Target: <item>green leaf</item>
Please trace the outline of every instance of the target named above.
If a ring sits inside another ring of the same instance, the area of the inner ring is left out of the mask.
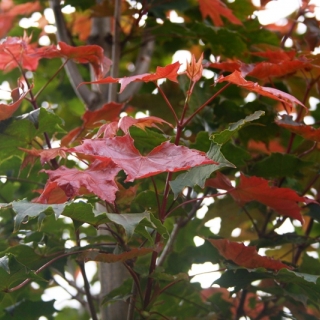
[[[239,57],[247,50],[247,46],[240,32],[234,31],[226,28],[220,27],[212,27],[208,25],[201,23],[195,22],[190,29],[193,32],[206,44],[209,44],[211,48],[214,55],[222,55],[226,57]]]
[[[47,213],[49,214],[54,212],[57,218],[60,215],[64,209],[66,205],[64,204],[53,204],[47,205],[45,204],[31,203],[26,200],[22,200],[20,201],[13,201],[12,204],[12,208],[16,213],[14,232],[17,232],[20,228],[21,223],[26,223],[30,220],[28,219],[33,219],[37,217],[42,213]]]
[[[164,137],[164,135],[157,132],[153,130],[146,128],[143,130],[134,126],[133,125],[130,129],[130,134],[134,141],[134,143],[135,147],[139,150],[141,154],[146,154],[148,153],[157,146],[164,142],[168,140],[168,139]]]
[[[251,174],[254,175],[266,178],[275,178],[288,177],[292,177],[296,176],[300,169],[308,165],[308,162],[306,162],[293,155],[277,153],[273,153],[261,161],[257,162],[252,168]]]
[[[9,258],[7,255],[1,258],[0,259],[0,267],[4,269],[9,275],[10,273],[9,262]]]
[[[154,229],[159,233],[164,236],[169,235],[166,229],[161,223],[161,222],[148,212],[142,213],[120,214],[106,213],[107,216],[111,221],[120,225],[124,228],[127,236],[130,239],[139,225],[144,228],[146,227]],[[140,232],[144,232],[141,230],[140,228]],[[147,236],[148,240],[150,238]]]
[[[281,269],[278,273],[274,278],[277,280],[282,282],[286,284],[293,284],[299,287],[300,294],[304,294],[310,301],[316,305],[319,305],[320,301],[320,275],[313,275],[302,273],[292,271],[285,269]],[[284,288],[289,292],[289,289]]]
[[[51,135],[57,133],[66,133],[66,131],[60,127],[64,125],[64,124],[63,120],[53,112],[48,110],[44,108],[40,108],[40,112],[38,120],[38,134],[46,132],[46,133]]]
[[[25,119],[24,120],[14,121],[5,127],[4,121],[0,122],[0,163],[11,158],[11,157],[16,156],[22,159],[23,153],[24,155],[23,151],[19,150],[19,147],[25,148],[31,145],[31,141],[36,135],[36,129],[32,123]]]
[[[240,120],[235,123],[230,123],[229,128],[219,133],[215,134],[212,135],[211,138],[214,142],[221,145],[225,143],[238,131],[245,125],[249,122],[253,121],[258,119],[266,113],[263,111],[257,111],[243,119]]]
[[[50,319],[53,313],[57,311],[53,305],[56,300],[46,301],[38,301],[24,300],[26,301],[21,301],[4,309],[6,315],[0,319],[14,319],[19,320],[17,319],[31,320],[38,319],[43,316],[44,318],[45,316]]]
[[[204,188],[205,182],[210,176],[213,172],[220,169],[224,167],[236,167],[226,159],[220,151],[222,145],[219,145],[212,143],[210,149],[207,154],[209,158],[217,162],[218,164],[200,166],[200,167],[193,168],[187,172],[179,175],[176,179],[170,182],[171,187],[175,197],[176,198],[183,189],[188,186],[192,187],[196,185],[201,186],[199,187]]]
[[[307,213],[307,215],[311,217],[319,222],[320,222],[320,206],[317,204],[315,203],[311,203],[307,205],[307,207],[309,210]]]
[[[10,288],[29,278],[30,278],[36,281],[44,281],[44,279],[31,270],[25,265],[19,262],[16,258],[13,253],[6,253],[1,259],[3,263],[1,264],[0,273],[0,291],[5,292]]]

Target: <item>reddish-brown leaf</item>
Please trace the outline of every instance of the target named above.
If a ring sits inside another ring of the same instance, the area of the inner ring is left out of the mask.
[[[118,188],[114,180],[116,176],[121,169],[112,162],[110,161],[94,161],[89,167],[89,168],[83,171],[73,168],[67,168],[63,166],[60,167],[56,170],[44,170],[49,175],[49,179],[42,193],[38,199],[38,202],[47,203],[54,186],[59,187],[63,190],[67,198],[73,198],[76,196],[91,193],[110,203],[114,202],[115,198],[115,193],[117,192]]]
[[[11,117],[14,113],[19,107],[21,103],[25,96],[28,92],[25,92],[21,94],[19,92],[20,88],[16,88],[11,91],[11,94],[13,101],[11,104],[8,104],[0,103],[0,121]]]
[[[266,87],[261,86],[257,83],[245,80],[239,71],[236,70],[231,74],[227,76],[221,76],[217,82],[224,82],[226,81],[235,84],[248,90],[256,93],[282,102],[290,107],[295,103],[305,107],[300,101],[291,95],[274,88]]]
[[[224,239],[207,239],[218,250],[220,255],[224,257],[227,260],[231,260],[236,264],[243,267],[251,269],[257,268],[261,268],[271,269],[277,271],[284,268],[291,269],[291,267],[285,264],[278,260],[273,259],[268,257],[259,255],[254,246],[248,246],[248,247],[241,243],[234,242]]]
[[[210,63],[206,66],[211,68],[218,69],[224,71],[233,72],[236,70],[240,71],[241,65],[239,62],[235,61],[225,61],[227,62],[222,62]]]
[[[205,153],[182,146],[177,146],[167,141],[156,147],[147,155],[141,155],[134,145],[133,139],[128,135],[104,139],[84,140],[83,145],[72,148],[68,151],[86,154],[101,160],[110,159],[126,172],[127,176],[126,181],[130,182],[134,180],[151,176],[164,172],[175,172],[192,168],[192,167],[207,164],[215,164],[215,162],[206,157]]]
[[[104,56],[103,48],[97,45],[90,45],[74,47],[67,44],[63,42],[59,42],[58,46],[52,45],[47,47],[39,48],[33,56],[35,57],[52,59],[50,58],[61,58],[70,59],[78,63],[90,63],[94,70],[97,79],[101,79],[109,70],[112,63],[111,60]]]
[[[216,177],[207,181],[207,185],[216,188],[227,190],[230,194],[241,206],[251,201],[258,201],[273,209],[281,215],[296,219],[303,223],[303,218],[300,212],[300,208],[297,202],[308,202],[307,198],[299,196],[294,190],[287,188],[279,188],[270,186],[268,181],[262,178],[253,176],[248,178],[241,173],[239,185],[235,187],[232,186],[230,180],[225,176],[218,171]]]
[[[289,117],[283,117],[283,120],[276,120],[275,122],[280,126],[287,129],[292,132],[297,134],[303,137],[305,139],[320,142],[320,129],[313,128],[312,126],[306,125],[302,123],[298,123],[294,121]]]
[[[99,122],[104,121],[104,122],[109,121],[111,122],[117,120],[121,111],[123,104],[112,102],[105,104],[103,107],[98,110],[94,111],[87,110],[82,117],[84,124],[83,126],[86,128],[94,128],[99,126]]]
[[[204,18],[208,16],[211,18],[215,26],[223,26],[223,22],[221,18],[221,16],[225,17],[227,19],[232,23],[238,25],[242,25],[241,21],[233,14],[232,10],[229,9],[222,1],[218,0],[199,0],[199,8],[203,17]]]
[[[34,157],[40,157],[40,161],[42,165],[45,163],[58,156],[65,158],[66,156],[66,149],[64,148],[57,148],[38,150],[40,149],[30,149],[18,148],[21,150],[25,152]]]
[[[37,192],[41,192],[41,195],[37,198],[32,201],[36,203],[54,204],[65,203],[68,199],[63,189],[59,187],[58,182],[56,181],[50,182],[52,181],[47,181],[46,185],[44,190],[36,190]]]
[[[175,63],[168,65],[164,67],[157,67],[155,73],[151,74],[143,74],[127,77],[119,78],[115,78],[109,77],[95,81],[91,82],[85,82],[81,84],[88,84],[92,83],[97,84],[120,83],[120,94],[126,87],[126,86],[132,82],[153,82],[157,80],[165,78],[170,80],[174,82],[178,82],[177,81],[178,70],[180,66],[180,62],[175,62]]]

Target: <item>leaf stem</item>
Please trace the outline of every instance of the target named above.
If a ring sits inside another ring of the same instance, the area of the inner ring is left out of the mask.
[[[65,253],[58,256],[49,261],[42,266],[33,273],[38,274],[53,263],[58,260],[67,256],[73,255],[76,254],[84,252],[82,251],[75,251],[73,252]],[[18,285],[12,288],[9,288],[3,291],[8,293],[16,291],[20,289],[32,281],[32,279],[30,278],[28,278]]]
[[[190,116],[184,121],[183,125],[186,126],[196,115],[210,103],[219,95],[232,84],[230,83],[228,83],[225,85],[219,90],[210,98],[203,104]]]
[[[58,69],[49,79],[39,90],[35,95],[33,99],[36,100],[43,91],[52,81],[59,73],[65,66],[65,65],[69,60],[70,59],[66,59]]]
[[[176,123],[177,126],[179,124],[179,120],[175,112],[173,107],[163,91],[161,87],[157,84],[156,83],[157,88],[164,99],[166,103],[171,111],[175,119]]]

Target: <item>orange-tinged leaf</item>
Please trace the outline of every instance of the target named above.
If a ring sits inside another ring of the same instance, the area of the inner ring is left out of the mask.
[[[221,18],[222,15],[224,17],[232,23],[238,25],[242,25],[241,21],[233,14],[232,10],[227,7],[222,1],[218,0],[199,0],[199,8],[201,12],[203,18],[209,16],[212,20],[215,26],[223,26],[223,22]]]
[[[215,178],[207,180],[207,186],[209,186],[221,189],[227,190],[230,194],[240,205],[244,205],[249,202],[253,201],[257,201],[271,208],[281,215],[296,219],[303,223],[303,218],[300,212],[300,208],[297,202],[308,202],[309,199],[298,195],[294,190],[287,188],[281,188],[270,186],[268,180],[253,176],[248,178],[241,173],[239,185],[233,187],[229,179],[218,171]]]
[[[49,46],[38,49],[36,53],[32,55],[35,57],[52,59],[50,58],[61,58],[70,59],[78,63],[90,63],[94,70],[97,79],[101,79],[109,70],[112,63],[111,60],[104,56],[103,48],[97,45],[89,45],[74,47],[67,44],[63,42],[59,42],[58,46],[54,45]]]
[[[166,121],[160,118],[152,116],[138,119],[135,119],[131,117],[125,116],[120,119],[118,126],[124,133],[128,133],[131,126],[135,126],[143,130],[147,127],[154,127],[160,130],[162,130],[157,126],[157,122],[158,124],[162,124],[164,123],[172,127],[172,125]]]
[[[55,170],[43,170],[49,175],[49,179],[42,193],[37,201],[45,204],[50,197],[50,194],[53,190],[53,185],[62,189],[64,192],[67,198],[73,198],[76,196],[91,193],[110,203],[114,202],[115,198],[115,193],[117,192],[118,188],[114,180],[116,176],[121,169],[112,162],[110,161],[95,161],[85,170],[81,171],[75,168],[68,168],[61,166]]]
[[[284,268],[291,269],[291,267],[285,264],[278,260],[273,259],[268,257],[259,255],[254,246],[248,246],[248,247],[241,243],[234,242],[224,239],[207,239],[218,250],[220,255],[224,257],[227,260],[231,260],[236,264],[243,267],[251,269],[260,268],[264,268],[273,270],[277,271]]]
[[[218,79],[218,83],[226,81],[237,85],[243,88],[256,93],[270,98],[276,100],[280,101],[290,107],[295,103],[305,107],[300,101],[293,96],[289,94],[273,88],[269,87],[265,87],[261,86],[257,83],[245,80],[245,79],[237,69],[231,74],[227,76],[222,76]]]
[[[86,84],[101,84],[116,83],[120,83],[120,94],[126,87],[126,86],[132,82],[154,82],[160,79],[166,78],[174,82],[178,82],[177,81],[178,70],[180,66],[180,62],[175,62],[175,63],[168,65],[164,67],[157,67],[155,73],[151,74],[142,74],[128,77],[118,78],[109,77],[99,80],[91,82],[84,82],[79,85]]]
[[[78,35],[80,41],[86,41],[90,34],[92,22],[89,10],[84,12],[74,12],[72,18],[73,16],[73,19],[71,29],[73,35]]]
[[[9,104],[0,103],[0,121],[3,120],[10,118],[19,107],[21,103],[25,96],[28,92],[24,92],[24,93],[20,95],[19,91],[20,89],[18,88],[16,88],[12,90],[11,95],[13,99],[13,103]]]
[[[292,120],[293,119],[289,116],[283,116],[282,120],[276,120],[275,122],[280,126],[287,129],[292,132],[297,134],[308,140],[317,141],[315,142],[320,142],[320,128],[317,129],[312,127],[313,126],[306,125],[302,123],[298,123]]]
[[[285,148],[280,144],[279,140],[272,140],[267,144],[261,141],[256,141],[251,139],[251,140],[248,141],[247,149],[251,151],[256,152],[267,154],[269,155],[274,152],[283,153],[285,152]]]
[[[202,76],[203,68],[202,62],[203,60],[203,53],[202,53],[200,58],[199,59],[197,63],[194,55],[192,55],[191,62],[189,63],[187,63],[186,73],[188,77],[189,77],[191,81],[195,82],[199,81]]]
[[[176,172],[189,169],[195,166],[207,164],[215,164],[215,162],[208,158],[205,153],[182,146],[178,146],[167,141],[156,147],[148,155],[141,155],[139,151],[135,148],[133,139],[128,134],[124,136],[117,136],[112,138],[88,140],[90,139],[85,139],[82,145],[69,149],[70,152],[74,152],[86,154],[101,160],[110,159],[127,173],[127,177],[126,182],[131,182],[135,180],[152,176],[165,172]]]

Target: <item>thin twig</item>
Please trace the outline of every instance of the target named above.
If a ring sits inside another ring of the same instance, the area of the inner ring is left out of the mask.
[[[98,320],[97,313],[95,309],[93,299],[90,290],[90,285],[86,274],[84,262],[82,261],[77,261],[78,265],[79,265],[80,269],[83,279],[84,283],[84,287],[86,294],[87,299],[90,312],[92,319],[93,320]],[[76,241],[78,246],[81,247],[80,239],[79,234],[79,230],[78,228],[75,232],[76,236]]]

